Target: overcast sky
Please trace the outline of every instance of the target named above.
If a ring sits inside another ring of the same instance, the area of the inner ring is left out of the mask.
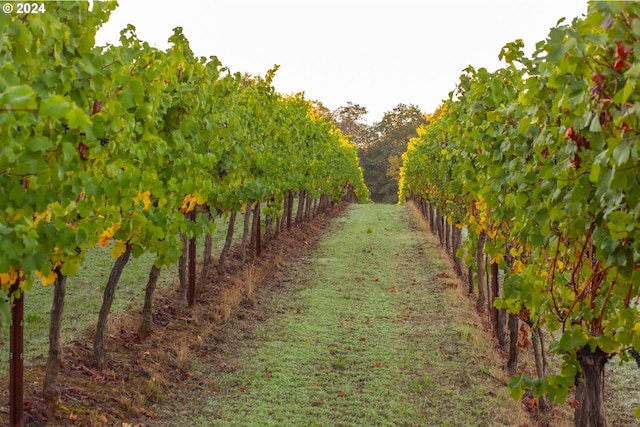
[[[275,63],[280,65],[273,85],[282,94],[304,92],[307,99],[318,100],[332,111],[350,101],[366,107],[369,112],[368,122],[378,121],[399,103],[416,105],[425,113],[433,112],[454,88],[463,69],[470,65],[494,70],[501,66],[497,56],[502,46],[518,38],[524,39],[527,53],[531,53],[536,43],[545,39],[549,31],[562,16],[571,19],[586,13],[587,0],[424,0],[420,1],[392,0],[300,0],[290,1],[268,0],[120,0],[109,21],[98,33],[97,44],[117,44],[120,30],[130,23],[137,28],[138,37],[161,49],[166,49],[173,27],[181,26],[196,56],[217,56],[230,70],[263,76]]]

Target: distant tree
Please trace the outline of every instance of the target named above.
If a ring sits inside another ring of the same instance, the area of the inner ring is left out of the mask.
[[[368,112],[366,107],[351,102],[347,102],[347,105],[338,108],[331,113],[334,123],[342,132],[344,134],[350,137],[350,142],[359,147],[364,147],[367,143],[369,128],[365,121],[365,117]]]
[[[416,105],[407,105],[400,103],[391,111],[385,113],[382,119],[371,126],[367,135],[367,143],[360,147],[360,159],[365,181],[370,191],[372,200],[381,203],[397,203],[397,198],[399,171],[401,164],[401,154],[406,151],[408,140],[418,135],[416,129],[421,125],[427,123],[427,118]]]
[[[388,161],[387,176],[393,180],[398,181],[399,177],[400,168],[402,163],[402,159],[400,155],[394,155],[389,156]]]
[[[324,119],[329,121],[333,121],[334,120],[333,115],[330,109],[329,109],[321,102],[317,100],[309,100],[309,102],[312,106],[315,111]]]

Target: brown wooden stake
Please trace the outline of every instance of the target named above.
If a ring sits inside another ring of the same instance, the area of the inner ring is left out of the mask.
[[[10,390],[10,427],[23,427],[24,423],[23,397],[24,393],[24,368],[23,361],[24,339],[23,331],[24,329],[24,293],[19,298],[14,300],[11,311],[10,344],[10,382],[9,386]]]
[[[233,236],[235,228],[235,224],[236,216],[237,215],[236,211],[232,211],[230,215],[227,233],[224,246],[220,254],[217,267],[218,274],[220,275],[224,274],[224,262],[233,240]]]
[[[261,232],[260,209],[260,204],[261,203],[257,202],[255,207],[254,216],[254,221],[256,221],[256,237],[255,235],[256,243],[256,256],[259,257],[261,256]]]
[[[191,307],[195,304],[196,278],[196,238],[194,237],[189,240],[188,256],[189,260],[188,269],[188,306]],[[190,220],[195,221],[196,217],[196,213],[195,208],[191,213]]]
[[[294,192],[290,191],[289,191],[288,195],[287,212],[287,230],[291,230],[292,216],[293,194],[293,193]]]
[[[498,309],[492,304],[499,295],[499,284],[498,279],[499,271],[499,267],[497,263],[493,263],[491,266],[491,296],[490,294],[491,302],[491,318],[494,331],[497,338],[498,336]]]

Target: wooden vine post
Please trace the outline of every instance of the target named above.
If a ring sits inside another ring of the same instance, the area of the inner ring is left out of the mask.
[[[10,341],[10,378],[9,382],[10,396],[10,427],[22,427],[24,424],[24,413],[23,409],[24,393],[24,366],[23,362],[24,340],[24,292],[20,297],[15,299],[12,305],[11,312]]]
[[[188,252],[188,257],[189,261],[188,266],[188,306],[191,307],[195,304],[196,282],[196,238],[192,237],[189,241]],[[193,209],[190,213],[190,220],[195,222],[196,218],[196,209]]]
[[[499,317],[498,308],[495,307],[493,303],[495,299],[499,297],[499,267],[498,263],[491,263],[491,293],[493,294],[488,297],[491,299],[491,320],[495,336],[499,339],[499,325],[498,327]]]

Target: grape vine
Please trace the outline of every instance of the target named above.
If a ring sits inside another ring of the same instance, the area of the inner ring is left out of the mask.
[[[114,259],[124,252],[125,243],[133,245],[133,257],[149,251],[156,253],[159,266],[175,262],[180,254],[179,231],[195,237],[212,228],[204,218],[193,223],[183,216],[196,205],[207,205],[214,215],[240,210],[242,205],[257,200],[281,199],[286,192],[304,190],[317,197],[325,193],[337,200],[353,187],[362,201],[368,198],[357,163],[357,152],[336,129],[313,113],[312,105],[299,95],[288,98],[277,93],[271,85],[274,69],[263,79],[246,77],[223,68],[218,58],[195,58],[179,27],[171,38],[172,47],[163,53],[137,38],[133,26],[121,31],[120,46],[94,47],[95,32],[108,18],[116,3],[99,1],[89,12],[87,2],[59,2],[48,5],[46,14],[22,16],[4,13],[0,18],[2,41],[0,76],[0,136],[5,141],[0,158],[0,231],[4,256],[0,261],[0,282],[3,293],[14,299],[36,282],[52,283],[61,264],[61,274],[72,275],[78,268],[87,249],[115,238]]]
[[[499,55],[507,65],[494,72],[468,67],[457,86],[405,153],[401,177],[400,200],[416,199],[430,202],[444,217],[470,230],[465,253],[473,255],[479,238],[486,235],[485,254],[506,273],[503,287],[504,293],[494,304],[534,326],[543,326],[559,335],[549,349],[563,356],[561,371],[537,379],[523,374],[512,377],[510,386],[517,399],[530,387],[536,396],[548,395],[552,401],[563,402],[580,371],[585,389],[596,389],[592,357],[605,362],[610,355],[623,354],[626,348],[640,349],[640,315],[637,304],[640,299],[640,171],[639,142],[640,98],[636,89],[640,75],[640,5],[633,2],[591,2],[586,16],[569,24],[560,22],[529,58],[524,55],[520,40],[506,45]],[[589,394],[575,394],[588,400]],[[580,405],[575,419],[583,413]]]

